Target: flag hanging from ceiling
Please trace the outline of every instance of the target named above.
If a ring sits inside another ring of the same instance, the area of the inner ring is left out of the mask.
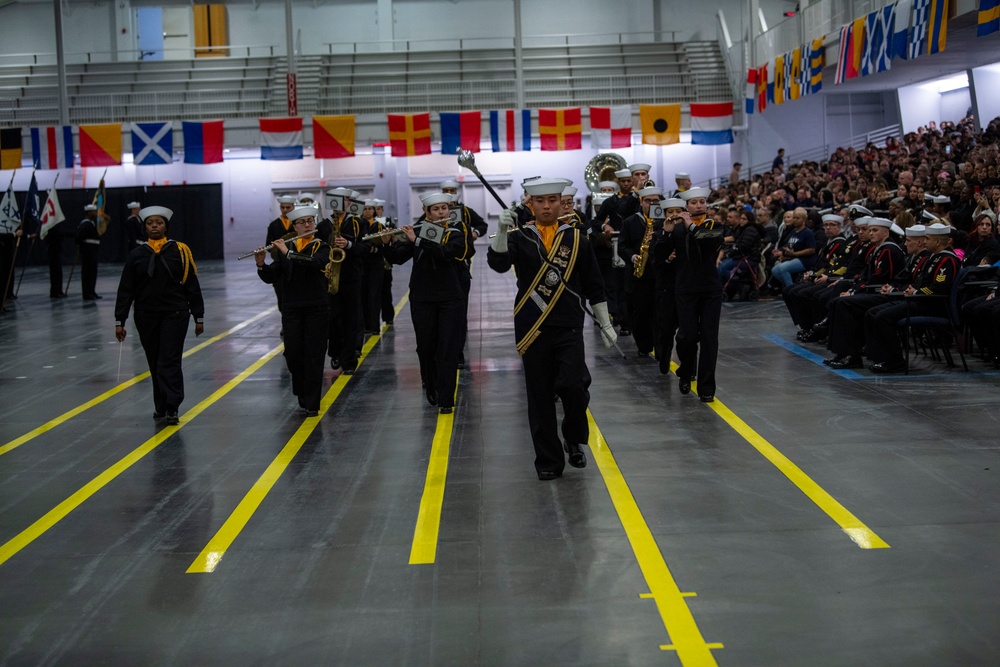
[[[392,156],[401,157],[431,154],[430,113],[403,115],[388,114],[388,121],[389,136]]]
[[[610,107],[590,107],[591,140],[593,148],[626,148],[632,146],[632,110],[631,105],[618,105]]]
[[[111,123],[95,125],[79,125],[79,131],[81,166],[86,167],[96,167],[121,165],[122,156],[122,127],[120,123]]]
[[[865,17],[841,27],[838,61],[834,83],[839,84],[848,79],[858,77],[864,38],[864,31]]]
[[[10,128],[0,129],[0,169],[19,169],[22,165],[23,152],[22,135],[22,131],[20,127]]]
[[[572,150],[581,149],[582,145],[582,130],[581,111],[580,107],[560,109],[539,109],[539,130],[541,150],[546,151]]]
[[[892,43],[890,49],[892,59],[908,59],[909,43],[909,32],[911,16],[913,5],[913,0],[898,0],[893,6],[893,24]]]
[[[768,66],[766,64],[758,68],[758,81],[757,104],[757,111],[762,112],[766,109],[767,103],[768,77]]]
[[[493,152],[516,151],[531,151],[531,122],[529,110],[490,110],[490,128],[492,148]]]
[[[40,214],[40,238],[44,240],[50,230],[65,219],[64,215],[59,202],[57,191],[53,182],[53,186],[48,190],[48,194],[46,202]]]
[[[890,5],[881,9],[868,14],[865,21],[866,38],[862,56],[861,75],[864,76],[885,71],[891,69],[891,55],[894,15],[894,7]]]
[[[758,87],[757,82],[758,70],[755,68],[748,69],[747,78],[745,109],[745,113],[749,115],[754,113],[757,102],[757,97]]]
[[[313,116],[313,127],[314,153],[317,159],[333,159],[351,157],[355,155],[356,120],[354,115],[340,115],[336,116]]]
[[[288,118],[260,119],[259,123],[261,134],[261,160],[292,160],[303,159],[303,130],[302,117],[289,117]]]
[[[766,89],[766,103],[776,104],[775,97],[775,73],[776,61],[769,61],[766,65],[767,70]]]
[[[172,163],[173,141],[173,131],[171,121],[161,123],[132,123],[131,128],[131,134],[133,161],[134,165],[156,165]]]
[[[822,37],[812,40],[810,50],[810,76],[808,88],[808,93],[813,94],[818,93],[822,88],[823,69],[825,64],[824,45],[824,39]]]
[[[1000,0],[979,0],[977,35],[981,37],[1000,31]]]
[[[184,162],[191,164],[208,164],[222,162],[224,149],[224,120],[198,122],[183,121],[182,126],[184,145]]]
[[[777,105],[784,103],[785,83],[785,57],[783,53],[782,55],[776,57],[774,61],[774,68],[773,101]]]
[[[681,115],[681,104],[665,104],[663,105],[640,105],[639,110],[643,144],[658,145],[667,145],[679,143],[680,139]]]
[[[72,126],[66,126],[31,128],[32,162],[37,169],[51,169],[72,168],[74,164],[74,148]]]
[[[914,0],[913,9],[912,31],[910,37],[908,57],[912,59],[922,55],[935,54],[945,50],[949,5],[948,0]]]
[[[442,154],[456,154],[461,150],[467,150],[475,153],[480,152],[482,120],[482,111],[466,111],[468,112],[444,113],[439,113],[441,132]]]
[[[786,55],[786,99],[796,100],[799,99],[801,93],[802,61],[802,50],[800,46]]]
[[[703,145],[716,145],[733,143],[732,127],[733,123],[733,102],[723,102],[721,103],[690,103],[692,144]]]

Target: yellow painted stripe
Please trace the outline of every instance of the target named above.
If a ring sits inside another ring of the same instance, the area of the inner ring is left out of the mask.
[[[435,562],[441,515],[445,490],[451,439],[452,439],[455,413],[450,414],[439,414],[437,420],[425,482],[412,543],[409,564],[431,564]],[[455,405],[457,411],[458,378],[459,373],[456,373]]]
[[[1,456],[58,426],[149,377],[150,373],[146,371],[126,381],[90,400],[64,413],[0,447]],[[182,356],[185,358],[242,329],[276,310],[276,306],[270,308],[199,344],[186,351]]]
[[[320,409],[316,417],[306,418],[286,444],[269,465],[216,533],[187,569],[185,573],[210,573],[215,571],[222,559],[285,470],[350,380],[354,375],[341,374],[334,382],[321,401]],[[358,363],[359,367],[381,337],[370,336],[363,347]],[[396,306],[395,311],[397,315],[408,300],[408,291]],[[387,327],[383,327],[381,333],[385,333]]]
[[[732,428],[769,461],[826,514],[837,523],[848,536],[860,547],[864,549],[891,548],[888,544],[789,459],[747,424],[716,397],[715,402],[704,404],[714,411]],[[697,383],[692,381],[692,391],[697,395]],[[677,364],[671,361],[671,368],[676,374]]]
[[[104,471],[20,533],[0,547],[0,566],[46,532],[84,502],[133,465],[213,404],[219,400],[283,350],[283,345],[279,345],[256,361],[239,374],[196,405],[182,416],[180,425],[166,426],[155,435]]]
[[[709,649],[722,648],[722,644],[709,644],[705,640],[684,598],[694,594],[681,591],[673,577],[648,526],[645,521],[608,445],[589,410],[588,421],[590,429],[589,445],[636,558],[650,591],[649,597],[654,600],[672,644],[660,648],[675,650],[682,665],[717,665]]]

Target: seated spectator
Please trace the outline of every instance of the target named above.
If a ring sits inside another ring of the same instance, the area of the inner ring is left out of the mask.
[[[752,212],[742,209],[737,212],[736,223],[731,229],[729,235],[724,238],[724,245],[718,265],[720,280],[725,286],[735,268],[739,267],[755,273],[760,260],[760,252],[763,242],[763,231],[756,223],[756,219]]]
[[[772,269],[772,278],[778,281],[784,287],[792,284],[795,276],[812,268],[815,260],[816,246],[816,240],[813,231],[806,227],[807,213],[804,208],[796,208],[791,213],[791,227],[787,228],[776,249],[772,253],[776,263]]]

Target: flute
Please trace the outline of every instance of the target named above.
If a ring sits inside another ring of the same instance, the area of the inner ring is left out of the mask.
[[[252,256],[259,252],[265,252],[275,248],[275,244],[273,241],[272,243],[236,257],[239,261]],[[282,237],[282,240],[287,241],[294,240],[308,236],[315,235],[315,231],[311,231],[289,238]]]

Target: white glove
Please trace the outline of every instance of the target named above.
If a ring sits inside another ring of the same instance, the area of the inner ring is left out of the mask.
[[[600,327],[603,343],[605,348],[611,348],[617,340],[617,335],[611,323],[606,302],[601,302],[592,305],[593,312]]]
[[[498,231],[493,240],[491,247],[495,252],[502,253],[507,253],[508,249],[507,236],[510,229],[516,225],[517,218],[515,213],[510,209],[504,209],[499,216]]]

